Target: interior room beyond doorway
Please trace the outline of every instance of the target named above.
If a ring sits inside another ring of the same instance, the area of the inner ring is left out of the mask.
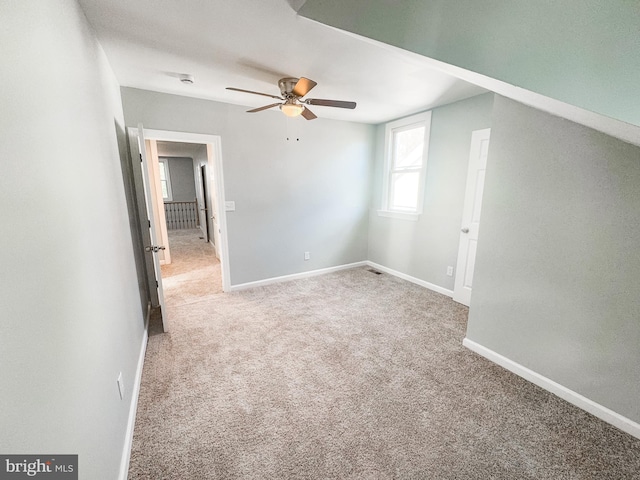
[[[219,256],[214,231],[215,213],[212,205],[214,201],[210,196],[207,145],[194,143],[149,140],[152,162],[158,162],[158,191],[162,198],[159,216],[160,234],[167,248],[161,262],[161,273],[163,281],[165,301],[170,307],[194,302],[218,293],[222,293],[222,282]]]

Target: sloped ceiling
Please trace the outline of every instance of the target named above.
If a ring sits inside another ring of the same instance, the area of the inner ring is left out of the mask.
[[[355,111],[319,106],[312,109],[319,117],[376,124],[433,107],[473,96],[487,91],[436,69],[418,56],[393,47],[381,47],[346,33],[298,16],[296,10],[301,4],[301,0],[193,0],[188,2],[140,0],[79,0],[107,56],[120,85],[241,105],[252,108],[272,103],[269,98],[225,90],[229,86],[278,95],[277,80],[286,76],[305,76],[319,83],[308,97],[355,101],[358,105]],[[177,77],[184,73],[195,75],[194,85],[183,85]],[[254,115],[273,114],[268,111]]]
[[[531,1],[495,0],[491,1],[461,0],[445,2],[437,0],[404,0],[400,2],[381,0],[307,0],[298,12],[305,17],[459,67],[603,116],[640,126],[640,8],[638,2],[625,0]]]

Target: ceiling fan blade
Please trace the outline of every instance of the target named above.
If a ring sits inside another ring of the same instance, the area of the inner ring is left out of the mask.
[[[278,96],[273,95],[269,94],[242,89],[231,87],[226,87],[227,90],[229,90],[247,93],[255,94],[277,99],[281,100],[285,100],[284,99]]]
[[[326,106],[342,108],[351,109],[356,109],[356,102],[340,101],[335,100],[317,99],[308,99],[304,101],[305,104],[312,105]]]
[[[312,120],[318,117],[306,107],[305,107],[302,112],[301,115],[307,120]]]
[[[261,107],[260,107],[250,110],[247,111],[247,113],[254,113],[258,112],[277,106],[282,105],[279,103],[276,103]]]
[[[314,81],[303,77],[298,80],[292,91],[293,94],[299,97],[302,97],[308,93],[312,89],[318,84]]]

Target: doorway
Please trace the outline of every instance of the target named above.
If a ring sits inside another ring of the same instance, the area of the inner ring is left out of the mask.
[[[165,301],[169,308],[203,300],[222,292],[222,280],[221,263],[216,252],[218,246],[212,233],[211,221],[215,214],[212,205],[211,195],[216,189],[209,184],[213,181],[209,170],[209,149],[206,144],[149,139],[152,161],[161,165],[160,185],[163,198],[165,216],[160,223],[166,225],[166,250],[171,252],[170,258],[161,264],[161,272]]]
[[[224,205],[224,186],[220,140],[219,136],[152,130],[144,129],[140,124],[137,129],[128,128],[132,146],[132,158],[138,157],[133,144],[137,144],[140,149],[140,159],[145,168],[139,169],[146,173],[156,170],[155,181],[143,187],[148,200],[138,207],[146,212],[141,217],[143,232],[149,217],[149,227],[157,223],[153,229],[156,240],[145,240],[145,245],[155,244],[151,258],[154,262],[146,262],[152,306],[163,305],[157,300],[163,298],[163,276],[183,275],[168,281],[176,283],[179,289],[194,283],[194,279],[187,278],[184,263],[180,266],[181,258],[196,251],[200,258],[191,258],[190,263],[200,267],[204,256],[218,263],[217,282],[202,278],[197,279],[206,288],[200,288],[201,292],[209,293],[229,291],[230,282],[225,211],[217,211],[217,205]],[[191,189],[186,198],[179,197],[180,191],[184,190],[185,175],[171,176],[171,157],[181,158],[183,174],[185,161],[189,165],[186,169],[191,175],[190,179]],[[179,247],[163,260],[164,265],[159,265],[157,251],[164,253],[165,246]],[[198,156],[180,153],[180,147],[199,151]],[[162,308],[163,331],[167,331],[167,320],[166,309]],[[167,236],[163,238],[157,234],[164,227]],[[166,163],[161,174],[160,163],[161,157]],[[192,247],[193,239],[194,234],[197,249]],[[167,270],[173,270],[172,274],[166,274]],[[216,228],[216,232],[211,231],[212,226]],[[207,236],[207,223],[210,230]],[[140,193],[143,186],[138,186]],[[175,211],[169,212],[170,207]]]

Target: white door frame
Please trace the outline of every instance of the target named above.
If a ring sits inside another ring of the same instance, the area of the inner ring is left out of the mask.
[[[215,194],[218,223],[220,231],[220,257],[222,280],[222,288],[224,292],[230,291],[230,267],[228,243],[226,210],[222,208],[225,204],[224,182],[221,141],[221,137],[217,135],[191,133],[148,129],[144,128],[144,138],[165,141],[202,144],[211,144],[214,152],[213,173],[213,177],[215,184]]]
[[[210,198],[209,205],[210,209],[207,221],[211,220],[212,232],[210,232],[210,237],[209,241],[214,245],[216,256],[220,261],[221,249],[221,243],[220,224],[218,218],[218,214],[225,205],[218,205],[217,190],[217,183],[213,187],[210,184],[207,189],[207,193]],[[214,170],[215,158],[217,154],[213,144],[207,144],[206,146],[207,162],[205,170],[208,178],[215,174]]]

